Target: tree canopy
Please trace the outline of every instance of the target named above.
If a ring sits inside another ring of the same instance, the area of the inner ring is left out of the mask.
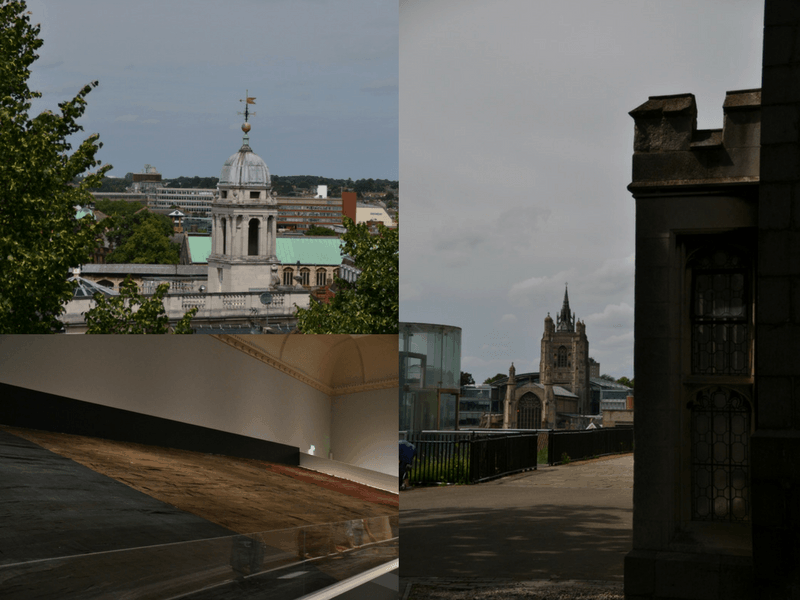
[[[94,156],[101,146],[96,133],[88,136],[71,155],[68,137],[82,130],[76,122],[86,110],[86,97],[97,82],[86,85],[72,99],[59,103],[59,113],[45,111],[32,119],[29,115],[31,100],[41,97],[41,93],[29,89],[30,68],[43,42],[39,37],[40,27],[32,25],[23,0],[6,0],[0,4],[0,333],[45,333],[62,330],[63,326],[58,319],[73,294],[73,284],[67,280],[69,269],[90,261],[102,233],[102,227],[89,216],[77,221],[74,206],[89,204],[93,199],[88,189],[98,187],[110,164],[85,177],[75,188],[69,184],[79,175],[101,164]]]
[[[305,236],[335,236],[337,235],[335,231],[329,228],[324,227],[316,225],[308,228],[305,232]]]
[[[120,286],[120,295],[107,297],[98,292],[94,296],[96,306],[85,313],[88,334],[165,334],[170,332],[169,319],[163,306],[163,300],[169,288],[169,283],[160,284],[150,299],[140,295],[136,284],[128,277]],[[171,331],[177,334],[192,334],[191,321],[199,309],[195,307],[188,311]]]
[[[352,257],[355,266],[362,271],[354,285],[337,277],[334,284],[340,289],[327,305],[313,300],[308,309],[297,309],[298,328],[304,333],[390,334],[398,332],[399,308],[398,286],[399,266],[399,235],[397,229],[390,229],[378,224],[378,235],[371,236],[367,224],[356,224],[346,216],[343,221],[347,231],[342,237],[344,253]]]
[[[498,380],[505,378],[508,375],[501,373],[497,373],[495,376],[487,378],[483,383],[486,384],[491,384]]]
[[[460,384],[461,386],[468,385],[472,385],[476,383],[473,377],[470,373],[461,371]]]

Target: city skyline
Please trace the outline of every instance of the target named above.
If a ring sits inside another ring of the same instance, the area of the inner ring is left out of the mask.
[[[722,128],[725,91],[760,87],[763,2],[662,3],[620,0],[604,3],[585,1],[555,4],[508,0],[488,4],[470,0],[400,0],[401,73],[400,158],[404,182],[403,199],[406,226],[401,231],[401,321],[445,324],[462,327],[462,368],[480,382],[515,365],[518,373],[538,371],[544,318],[560,311],[567,282],[571,309],[585,322],[590,355],[600,363],[600,373],[633,378],[634,200],[626,188],[631,181],[634,123],[628,113],[652,96],[691,93],[697,97],[699,129]]]
[[[43,45],[31,69],[30,88],[44,94],[32,103],[31,116],[71,98],[85,85],[97,79],[100,85],[88,95],[85,115],[78,121],[85,129],[72,138],[73,145],[96,131],[103,145],[97,158],[115,167],[108,175],[123,178],[127,172],[139,173],[147,163],[154,166],[166,178],[185,176],[218,177],[224,161],[241,147],[245,95],[255,98],[250,144],[276,175],[310,175],[346,179],[398,179],[398,36],[397,5],[390,1],[350,0],[344,3],[325,0],[219,3],[208,0],[181,0],[169,3],[80,0],[67,4],[28,0],[32,23],[40,23]]]

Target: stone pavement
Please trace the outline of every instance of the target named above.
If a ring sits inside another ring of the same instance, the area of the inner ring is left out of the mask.
[[[607,582],[610,595],[577,597],[612,597],[621,592],[624,556],[632,547],[633,455],[627,454],[551,467],[541,465],[538,470],[511,476],[478,485],[417,488],[401,493],[400,539],[401,543],[401,592],[408,598],[458,598],[458,594],[419,596],[408,587],[448,588],[452,590],[497,588],[526,581],[535,586],[536,582],[573,580]]]

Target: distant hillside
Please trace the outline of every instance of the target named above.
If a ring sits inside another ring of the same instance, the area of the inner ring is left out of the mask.
[[[354,181],[350,179],[336,179],[317,176],[306,175],[286,176],[272,175],[272,186],[278,195],[283,196],[304,190],[310,190],[315,191],[317,185],[327,185],[329,197],[340,197],[342,189],[357,192],[360,196],[366,193],[374,192],[381,193],[390,189],[395,191],[400,187],[397,180],[373,179],[361,179]],[[198,176],[190,177],[183,176],[176,178],[163,180],[165,187],[176,188],[216,188],[219,179],[215,177],[202,177]],[[133,173],[129,173],[123,178],[104,178],[98,192],[124,192],[126,187],[131,185]],[[75,183],[79,182],[81,178],[76,178]]]

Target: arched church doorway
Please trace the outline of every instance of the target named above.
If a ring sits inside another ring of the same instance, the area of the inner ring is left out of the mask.
[[[541,401],[533,394],[528,392],[520,399],[518,413],[517,427],[521,429],[537,429],[541,428],[542,418]]]

